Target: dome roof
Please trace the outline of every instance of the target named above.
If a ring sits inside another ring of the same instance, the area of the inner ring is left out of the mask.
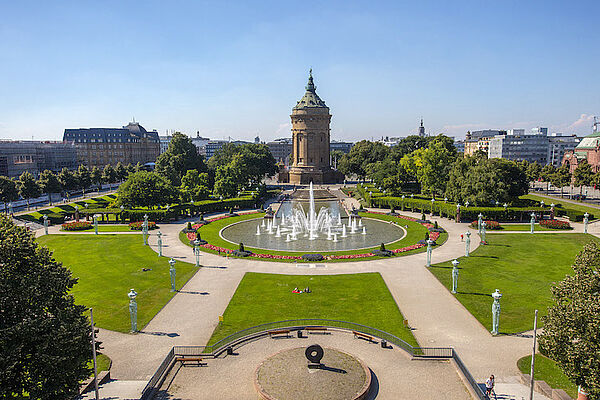
[[[304,95],[297,103],[294,109],[315,108],[324,108],[328,109],[324,101],[317,95],[316,91],[316,87],[314,84],[312,74],[312,69],[310,69],[308,82],[306,87],[306,91]]]

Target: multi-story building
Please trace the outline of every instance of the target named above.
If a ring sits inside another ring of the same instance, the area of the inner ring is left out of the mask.
[[[346,154],[349,153],[354,144],[353,142],[346,142],[334,140],[330,142],[330,151],[340,151]]]
[[[581,161],[586,160],[590,165],[592,169],[595,173],[600,171],[600,123],[595,116],[592,132],[592,134],[582,138],[578,145],[572,151],[565,151],[562,161],[563,164],[569,165],[571,173],[573,173]]]
[[[161,154],[167,151],[169,144],[171,140],[172,136],[168,135],[164,136],[159,136],[160,147],[159,154]]]
[[[225,144],[230,143],[237,145],[250,144],[250,142],[238,140],[237,141],[225,140],[208,140],[203,147],[199,149],[199,153],[204,156],[206,160],[210,159],[216,152],[222,148]]]
[[[292,142],[291,138],[280,138],[267,143],[266,144],[276,161],[277,162],[287,166],[289,163],[289,158],[292,151]]]
[[[95,166],[101,168],[108,164],[114,165],[120,162],[124,164],[150,163],[155,162],[160,152],[160,140],[157,131],[147,131],[138,123],[132,122],[122,128],[91,128],[65,129],[63,142],[74,144],[77,149],[78,158],[79,162],[91,168]]]
[[[527,134],[521,129],[508,130],[505,134],[495,136],[489,140],[488,158],[502,158],[515,161],[520,161],[524,160],[532,163],[536,162],[541,165],[546,165],[548,162],[548,154],[549,142],[547,134],[547,128],[536,128]]]
[[[464,153],[465,151],[465,141],[463,140],[455,140],[454,143],[454,145],[458,153]]]
[[[203,154],[205,145],[211,140],[208,138],[201,137],[199,131],[197,131],[197,133],[196,137],[192,137],[192,143],[197,147],[199,154]]]
[[[577,146],[580,143],[581,139],[574,134],[570,135],[564,135],[560,133],[553,133],[548,137],[549,143],[548,150],[547,163],[557,167],[561,165],[563,159],[566,152],[573,151]]]
[[[0,175],[15,178],[20,176],[23,172],[27,171],[36,176],[44,170],[49,170],[57,172],[64,168],[73,170],[78,167],[77,158],[77,149],[71,144],[62,142],[44,141],[0,141]]]
[[[481,130],[477,131],[467,132],[463,147],[465,155],[473,155],[477,151],[481,150],[487,153],[488,151],[490,140],[497,135],[506,134],[506,131],[498,130],[489,130]]]

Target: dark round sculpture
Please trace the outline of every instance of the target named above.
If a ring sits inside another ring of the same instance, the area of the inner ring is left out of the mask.
[[[316,344],[308,347],[305,352],[305,355],[308,360],[313,363],[319,364],[322,358],[323,358],[324,352],[321,346],[320,346]]]

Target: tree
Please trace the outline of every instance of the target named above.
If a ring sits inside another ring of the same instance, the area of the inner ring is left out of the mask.
[[[84,194],[86,189],[89,189],[92,183],[90,170],[84,165],[80,165],[75,175],[78,183],[78,187],[83,190]]]
[[[17,186],[15,181],[5,176],[0,176],[0,199],[4,204],[4,208],[6,212],[8,212],[7,203],[17,200],[19,197]]]
[[[135,168],[135,166],[130,163],[125,166],[127,172],[127,176],[132,173],[137,172]],[[125,179],[127,178],[126,176]]]
[[[215,185],[214,189],[216,194],[225,198],[230,198],[236,195],[238,186],[237,185],[239,178],[237,175],[239,172],[232,162],[218,167],[215,178]]]
[[[585,160],[581,160],[578,164],[576,168],[573,173],[574,183],[575,185],[580,187],[580,195],[582,194],[582,190],[583,186],[588,186],[592,183],[594,175],[591,168],[590,164]]]
[[[367,168],[369,164],[384,160],[391,150],[380,142],[372,142],[364,140],[357,143],[351,148],[350,152],[342,157],[339,161],[338,166],[338,170],[348,176],[355,175],[360,179],[364,179],[367,175]]]
[[[379,161],[369,164],[367,168],[367,174],[378,186],[385,190],[387,194],[394,195],[400,195],[404,186],[410,181],[415,180],[407,173],[402,164],[394,162],[391,157],[387,157],[383,161]]]
[[[116,176],[118,181],[122,182],[123,181],[127,178],[128,174],[128,172],[124,165],[119,161],[116,166],[115,169]]]
[[[32,174],[27,171],[22,173],[17,182],[17,186],[19,194],[22,198],[27,199],[28,209],[30,203],[30,199],[38,197],[41,195],[41,191],[40,187],[35,180]]]
[[[544,329],[539,338],[540,351],[555,361],[566,375],[577,385],[590,394],[590,398],[595,399],[600,398],[600,331],[598,327],[600,323],[600,302],[598,297],[600,292],[600,249],[595,242],[587,243],[577,257],[573,266],[574,275],[569,275],[552,287],[553,305],[549,307],[547,316],[542,318]]]
[[[427,191],[431,193],[432,197],[445,192],[450,172],[452,165],[456,159],[457,155],[456,149],[451,139],[443,135],[439,135],[431,141],[429,145],[422,153],[421,163],[417,170],[417,177],[420,183],[423,192]]]
[[[542,174],[542,167],[537,162],[533,162],[528,164],[525,173],[526,171],[527,178],[529,182],[534,182],[540,179],[540,178]]]
[[[402,157],[415,151],[421,148],[427,148],[433,137],[424,137],[416,135],[411,135],[406,137],[399,141],[396,145],[391,148],[390,154],[395,161],[399,161]]]
[[[550,176],[551,182],[555,187],[560,187],[561,193],[561,199],[563,196],[563,190],[564,186],[569,185],[571,181],[571,174],[569,169],[569,165],[565,163],[555,170],[555,172]]]
[[[200,172],[207,172],[207,168],[203,158],[198,152],[197,148],[192,142],[190,137],[181,133],[177,132],[172,136],[167,149],[163,154],[160,154],[156,162],[156,172],[166,177],[175,186],[179,186],[183,175],[189,170],[194,169]]]
[[[92,184],[97,186],[98,190],[102,189],[101,188],[102,182],[102,171],[96,166],[94,166],[90,172],[90,176],[91,182]]]
[[[177,199],[178,195],[177,191],[165,177],[154,172],[142,171],[131,174],[128,178],[118,189],[118,204],[130,207],[148,207],[153,208],[158,206],[167,205],[173,202]]]
[[[546,190],[546,194],[548,194],[549,190],[549,186],[552,180],[553,175],[556,173],[556,168],[553,164],[549,164],[545,166],[541,170],[540,174],[540,178],[546,182],[547,183]]]
[[[139,172],[143,170],[143,167],[141,163],[139,161],[133,168],[133,172]]]
[[[105,183],[110,183],[108,184],[116,183],[118,179],[117,176],[115,169],[109,164],[104,167],[102,174],[102,178]]]
[[[62,187],[58,178],[54,172],[49,170],[45,170],[40,173],[38,180],[38,184],[42,192],[48,195],[50,205],[52,205],[52,201],[51,194],[54,193],[61,193]]]
[[[208,173],[200,173],[195,170],[188,170],[182,178],[182,182],[180,188],[180,197],[183,202],[196,201],[209,198],[210,193],[209,178]]]
[[[58,178],[63,190],[67,193],[67,197],[69,191],[77,189],[78,184],[77,179],[74,173],[67,168],[63,168],[59,174]]]
[[[253,185],[262,181],[265,176],[273,176],[278,170],[275,160],[267,146],[263,144],[246,144],[238,145],[231,143],[227,143],[212,156],[208,163],[209,170],[216,175],[217,167],[232,163],[236,159],[238,166],[245,165],[236,175],[237,183],[240,186],[249,184]]]
[[[39,247],[33,235],[21,227],[17,227],[5,216],[0,216],[0,303],[3,307],[0,316],[0,398],[13,398],[27,392],[30,398],[44,400],[73,398],[78,394],[79,383],[90,375],[88,363],[91,358],[91,330],[87,317],[83,315],[86,307],[75,304],[71,291],[77,280],[73,278],[69,270],[53,259],[50,251],[45,247]]]

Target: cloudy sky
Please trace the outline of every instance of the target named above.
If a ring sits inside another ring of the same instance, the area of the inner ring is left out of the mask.
[[[473,129],[550,127],[552,131],[590,134],[592,115],[600,115],[599,81],[600,33],[596,21],[600,11],[600,1],[483,1],[303,2],[266,1],[256,2],[144,1],[122,0],[118,1],[0,2],[0,138],[29,139],[61,139],[64,128],[122,126],[134,118],[148,129],[173,130],[214,138],[269,139],[290,135],[289,114],[296,101],[303,95],[309,68],[313,68],[318,93],[332,109],[332,138],[342,140],[402,136],[415,132],[421,116],[429,132],[460,136]]]

